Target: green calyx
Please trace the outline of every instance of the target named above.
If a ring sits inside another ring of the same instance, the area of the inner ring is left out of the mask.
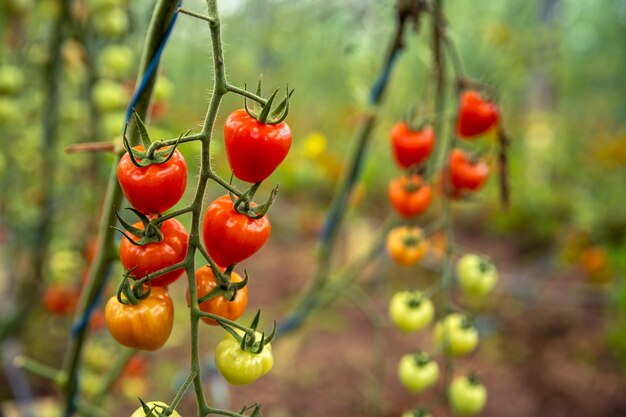
[[[276,322],[274,319],[272,330],[268,336],[265,335],[265,332],[261,333],[261,339],[257,341],[256,331],[259,324],[261,311],[258,310],[250,326],[244,330],[243,336],[238,333],[232,326],[218,319],[218,323],[232,336],[240,343],[240,349],[243,351],[255,354],[260,354],[264,349],[267,344],[269,344],[276,334]]]
[[[233,301],[236,297],[238,291],[244,288],[248,284],[249,278],[246,270],[244,273],[244,280],[235,283],[231,282],[231,275],[234,265],[230,266],[223,274],[218,268],[211,266],[212,271],[218,284],[212,291],[197,300],[199,304],[216,297],[222,296],[229,301]]]
[[[260,182],[254,184],[237,199],[231,192],[230,197],[234,204],[234,210],[252,219],[259,219],[266,215],[270,207],[273,203],[278,192],[278,186],[274,187],[271,192],[266,203],[259,206],[255,206],[252,204],[252,200],[261,183]]]
[[[417,367],[422,367],[426,365],[431,362],[431,360],[428,354],[423,352],[415,352],[417,353],[413,354],[413,358],[414,362]]]
[[[412,309],[414,309],[419,308],[422,303],[423,299],[423,296],[419,293],[413,292],[411,294],[407,300],[407,306]]]
[[[116,294],[117,299],[120,304],[129,305],[135,305],[149,296],[151,292],[151,285],[149,280],[146,286],[142,280],[137,281],[131,276],[132,270],[125,272],[122,280],[119,285]]]
[[[126,209],[134,212],[143,224],[143,229],[138,228],[125,221],[119,214],[117,210],[114,210],[118,220],[125,230],[113,226],[113,228],[119,231],[132,244],[136,246],[143,246],[152,243],[161,242],[163,239],[163,235],[160,229],[160,223],[157,224],[153,222],[144,214],[133,208],[130,207]],[[138,238],[137,240],[134,239],[125,232],[127,231]]]
[[[139,398],[141,405],[142,408],[146,417],[165,417],[169,416],[165,412],[167,408],[159,404],[154,404],[150,406],[144,402],[141,398]]]
[[[481,256],[478,264],[478,268],[481,273],[484,273],[489,272],[494,269],[494,266],[490,259],[485,256]]]
[[[252,404],[244,406],[239,413],[239,414],[243,414],[242,415],[251,410],[253,410],[251,414],[250,413],[250,417],[261,417],[261,405],[257,403]]]
[[[284,121],[288,115],[289,109],[289,100],[294,91],[293,89],[290,91],[288,86],[286,86],[286,91],[284,99],[279,104],[276,108],[272,110],[272,105],[279,90],[277,89],[264,104],[260,105],[260,110],[256,108],[252,109],[248,106],[247,99],[244,95],[244,108],[248,114],[259,122],[259,123],[275,125]],[[262,90],[262,81],[260,76],[259,78],[256,94],[261,98]]]

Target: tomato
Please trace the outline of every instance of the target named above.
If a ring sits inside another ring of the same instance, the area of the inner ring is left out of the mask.
[[[261,123],[248,114],[244,109],[239,109],[230,114],[224,124],[224,139],[228,162],[235,176],[241,180],[252,183],[256,183],[264,180],[270,175],[286,157],[292,142],[292,132],[288,125],[284,122],[274,125]]]
[[[457,274],[460,285],[463,291],[470,296],[483,296],[489,293],[495,286],[498,279],[498,273],[492,262],[486,257],[475,254],[466,254],[460,258],[457,264]]]
[[[387,235],[386,246],[388,252],[391,258],[398,264],[408,266],[413,265],[421,259],[427,251],[428,245],[422,234],[422,230],[417,227],[401,226],[392,229]]]
[[[487,390],[482,384],[467,377],[464,376],[460,377],[455,377],[450,386],[448,394],[450,404],[456,415],[461,416],[472,416],[478,414],[485,406],[487,399]]]
[[[267,215],[257,219],[253,219],[236,211],[232,200],[227,194],[210,203],[206,211],[202,226],[204,242],[209,255],[219,266],[226,267],[240,262],[256,253],[266,242],[270,234],[271,226]]]
[[[217,346],[215,350],[215,361],[217,369],[227,382],[233,385],[244,385],[253,382],[271,370],[273,366],[273,358],[271,344],[266,344],[261,352],[257,354],[251,352],[243,351],[240,346],[240,342],[235,339],[232,335],[228,334]],[[256,340],[261,341],[261,334],[256,332]]]
[[[149,410],[155,410],[148,413],[146,413],[143,407],[144,406],[140,407],[131,414],[131,417],[157,417],[161,416],[164,411],[169,405],[165,403],[160,401],[152,401],[145,403]],[[181,417],[181,415],[175,410],[168,416],[173,417]],[[156,414],[160,412],[162,414]],[[153,412],[156,411],[157,413]]]
[[[422,329],[427,326],[432,322],[434,315],[434,307],[432,301],[424,296],[420,291],[400,291],[392,296],[389,306],[389,315],[393,323],[403,332],[411,332]]]
[[[11,65],[2,65],[0,68],[0,94],[5,95],[10,95],[17,94],[23,87],[25,83],[25,78],[23,73],[21,69],[15,66]]]
[[[119,303],[116,296],[111,297],[108,301],[105,308],[105,315],[107,326],[111,334],[120,344],[132,348],[151,351],[156,350],[163,346],[169,337],[173,326],[174,308],[173,303],[166,289],[159,287],[152,287],[150,295],[135,305]]]
[[[127,378],[130,377],[142,377],[146,375],[148,370],[148,363],[146,359],[138,355],[133,355],[128,361],[124,367],[122,375]]]
[[[462,138],[469,139],[474,138],[486,132],[499,122],[499,110],[497,105],[484,99],[479,93],[473,90],[467,90],[461,94],[460,98],[457,122],[457,133]]]
[[[431,417],[433,416],[422,409],[416,409],[414,410],[408,411],[404,413],[403,413],[401,417]]]
[[[393,126],[390,134],[393,154],[396,162],[401,168],[408,168],[413,165],[419,164],[425,161],[431,155],[435,142],[435,132],[431,126],[427,126],[420,130],[411,130],[409,126],[404,122],[399,122]]]
[[[457,313],[453,313],[448,315],[441,321],[436,324],[435,329],[435,342],[438,348],[454,356],[463,356],[472,352],[477,347],[479,339],[477,329],[468,320],[465,316]]]
[[[98,58],[99,61],[100,73],[105,76],[109,76],[115,78],[123,78],[129,75],[133,67],[133,63],[135,62],[135,53],[131,47],[124,45],[110,45],[103,48]]]
[[[102,10],[92,16],[93,27],[98,35],[108,38],[116,38],[122,36],[127,30],[130,23],[126,11],[120,7],[111,8]]]
[[[163,240],[160,242],[149,243],[142,246],[136,246],[129,242],[125,237],[120,246],[120,256],[121,262],[125,269],[129,271],[132,270],[131,275],[140,279],[151,273],[175,264],[184,260],[187,253],[189,237],[185,228],[177,219],[168,219],[162,223],[160,231],[163,235]],[[151,280],[151,286],[167,286],[180,278],[185,269],[181,268],[166,273]],[[143,229],[143,223],[137,222],[134,227]],[[135,241],[139,240],[136,236],[130,235]]]
[[[115,110],[121,110],[125,108],[128,102],[128,93],[124,87],[124,86],[116,82],[108,80],[99,80],[94,86],[92,92],[92,98],[95,106],[101,113],[109,112]]]
[[[402,357],[398,366],[398,375],[401,383],[407,390],[415,393],[420,392],[432,386],[437,380],[439,376],[439,368],[437,362],[433,361],[426,354],[419,353],[415,354],[407,354]]]
[[[242,315],[246,308],[248,299],[248,288],[246,286],[238,290],[234,300],[230,301],[223,295],[219,295],[199,304],[200,310],[209,313],[215,314],[230,320],[236,320]],[[210,293],[217,285],[213,272],[209,266],[203,266],[197,270],[195,275],[198,297],[198,299]],[[241,276],[234,272],[231,272],[231,282],[235,283],[243,281]],[[218,325],[218,321],[203,316],[202,320],[211,325]],[[187,302],[190,303],[190,294],[187,290]]]
[[[45,308],[49,313],[59,315],[68,315],[72,314],[76,311],[79,295],[79,289],[63,284],[54,284],[49,286],[45,290],[43,300],[43,304]]]
[[[417,175],[413,175],[409,177],[403,176],[390,181],[388,188],[388,197],[392,205],[398,214],[406,218],[417,216],[425,212],[430,206],[433,197],[431,187]]]
[[[487,179],[489,172],[489,167],[485,161],[481,159],[473,161],[468,158],[462,150],[458,149],[454,149],[450,154],[449,165],[450,180],[452,185],[455,189],[463,189],[475,191],[481,188]]]

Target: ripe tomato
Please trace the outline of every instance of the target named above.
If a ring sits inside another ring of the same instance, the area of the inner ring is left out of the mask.
[[[441,321],[436,324],[435,329],[435,343],[439,349],[453,356],[462,356],[470,353],[478,346],[478,333],[476,328],[469,322],[465,316],[457,313],[453,313],[448,315]]]
[[[393,323],[403,332],[411,332],[422,329],[427,326],[432,322],[434,315],[434,306],[430,299],[424,297],[420,291],[400,291],[392,296],[389,306],[389,315]]]
[[[478,414],[485,406],[487,399],[487,392],[485,387],[477,381],[473,381],[467,377],[463,376],[454,378],[449,388],[448,393],[450,404],[456,415],[461,416],[472,416]]]
[[[259,219],[253,219],[236,211],[233,202],[227,194],[215,200],[208,207],[203,222],[203,237],[205,246],[209,255],[220,267],[227,267],[248,258],[258,251],[266,242],[270,235],[271,227],[267,214]]]
[[[489,293],[494,287],[498,279],[498,273],[492,262],[486,257],[474,254],[466,254],[457,262],[457,274],[461,288],[465,293],[471,296],[481,297]]]
[[[485,161],[481,159],[477,161],[473,161],[469,159],[461,149],[455,149],[450,153],[449,164],[450,181],[454,189],[463,189],[475,191],[481,188],[487,179],[489,172],[489,167]]]
[[[217,369],[226,381],[233,385],[244,385],[253,382],[263,375],[270,371],[273,366],[273,358],[271,344],[266,344],[261,352],[257,354],[241,350],[240,343],[232,335],[228,334],[217,346],[215,350],[215,361]],[[256,339],[261,341],[261,334],[256,332]]]
[[[427,241],[423,237],[421,229],[416,227],[402,226],[393,229],[387,234],[386,247],[391,258],[398,264],[408,266],[413,265],[421,259],[427,251],[428,245]]]
[[[131,417],[157,417],[161,416],[164,411],[169,405],[165,403],[160,401],[153,401],[145,403],[149,410],[150,411],[146,412],[143,407],[144,406],[140,407],[131,414]],[[173,410],[169,417],[181,417],[181,415],[175,410]]]
[[[432,201],[432,191],[430,186],[417,175],[413,175],[410,177],[402,176],[390,181],[388,188],[388,197],[391,203],[398,214],[406,218],[413,217],[421,214],[428,209]]]
[[[401,168],[408,168],[413,165],[421,163],[429,157],[434,147],[435,141],[435,134],[433,128],[428,126],[420,130],[411,130],[407,124],[403,122],[399,122],[393,126],[390,134],[393,154],[396,162]]]
[[[117,177],[125,196],[133,207],[144,214],[162,213],[176,204],[181,198],[185,190],[187,179],[187,167],[184,157],[176,149],[173,155],[166,163],[154,164],[140,168],[134,165],[127,152],[121,159],[117,168]],[[143,146],[137,146],[133,149],[144,150]]]
[[[262,181],[270,175],[286,157],[292,142],[292,131],[284,121],[275,125],[261,123],[248,114],[244,109],[239,109],[230,114],[224,124],[224,139],[228,162],[235,176],[243,181],[254,183]]]
[[[127,305],[119,303],[116,296],[111,297],[108,301],[105,308],[105,315],[107,326],[111,334],[120,344],[132,348],[151,351],[156,350],[163,346],[169,337],[173,326],[174,305],[166,289],[159,287],[152,287],[150,295],[135,305]]]
[[[168,219],[162,223],[160,231],[163,235],[163,240],[160,242],[149,243],[142,246],[136,246],[132,244],[124,238],[120,246],[120,259],[122,264],[126,270],[132,270],[131,275],[138,279],[140,279],[151,273],[175,264],[184,260],[187,253],[189,237],[185,228],[177,219]],[[151,280],[151,286],[167,286],[180,278],[185,269],[181,268],[162,275]],[[134,227],[143,229],[143,223],[137,222]],[[131,235],[135,241],[139,240],[136,236]]]
[[[69,315],[75,313],[79,295],[79,290],[73,287],[63,284],[52,284],[45,289],[43,300],[43,304],[45,308],[49,313],[59,315]]]
[[[482,98],[479,93],[473,90],[467,90],[461,94],[460,98],[457,122],[457,133],[461,138],[470,139],[474,138],[487,131],[499,122],[499,110],[497,105]]]
[[[398,375],[401,383],[408,391],[416,393],[423,391],[435,384],[439,376],[439,368],[437,363],[429,358],[426,354],[419,353],[417,354],[407,354],[402,357],[398,366]]]
[[[242,315],[246,308],[248,299],[248,287],[246,286],[236,291],[238,292],[232,302],[222,295],[210,299],[199,304],[200,310],[221,316],[230,320],[236,320]],[[198,295],[198,299],[210,293],[217,285],[213,272],[209,266],[203,266],[197,270],[195,275]],[[243,280],[241,276],[234,272],[231,272],[231,282],[237,283]],[[218,325],[217,321],[213,319],[203,317],[202,320],[211,325]],[[190,303],[190,295],[188,289],[187,294],[187,302]]]

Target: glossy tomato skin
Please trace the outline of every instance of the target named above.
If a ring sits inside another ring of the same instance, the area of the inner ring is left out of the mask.
[[[500,118],[499,109],[497,105],[484,99],[479,93],[473,90],[467,90],[460,96],[459,108],[457,120],[457,132],[460,137],[466,139],[473,139],[486,132],[498,123]]]
[[[472,325],[463,325],[466,319],[463,315],[456,313],[452,313],[447,316],[435,326],[435,343],[440,350],[445,351],[453,356],[457,357],[466,355],[470,353],[477,347],[479,339],[477,329]]]
[[[147,414],[141,406],[131,414],[131,417],[157,417],[161,415],[168,406],[169,405],[165,403],[160,401],[153,401],[145,403],[149,409],[154,410]],[[181,415],[174,409],[171,415],[170,413],[170,417],[181,417]]]
[[[215,361],[217,369],[227,382],[233,385],[245,385],[253,382],[271,370],[273,366],[273,358],[271,344],[266,344],[261,352],[257,354],[241,350],[240,344],[232,335],[228,334],[215,348]],[[256,340],[261,340],[261,333],[256,333]]]
[[[135,305],[127,305],[119,303],[116,296],[111,297],[106,304],[105,311],[106,324],[111,334],[120,344],[132,348],[151,351],[156,350],[163,346],[169,337],[173,326],[174,309],[172,301],[166,289],[159,287],[152,287],[150,295]]]
[[[392,260],[401,265],[408,266],[413,265],[423,258],[428,248],[428,243],[423,237],[421,229],[416,227],[400,226],[389,231],[386,241],[386,248]]]
[[[393,126],[390,135],[393,154],[396,162],[401,168],[408,168],[413,165],[419,164],[425,161],[431,155],[435,142],[435,134],[433,128],[428,126],[416,131],[411,130],[405,122],[399,122]]]
[[[390,181],[388,188],[388,197],[393,207],[400,216],[407,218],[415,217],[423,213],[429,208],[432,201],[433,195],[431,187],[417,175],[413,175],[409,177],[402,176]]]
[[[234,208],[234,204],[227,194],[215,200],[208,207],[203,222],[203,238],[208,254],[219,266],[224,268],[242,261],[256,253],[266,242],[270,235],[271,227],[267,214],[259,219],[253,219],[243,214],[237,212]]]
[[[486,162],[482,159],[476,162],[470,161],[463,151],[459,149],[455,149],[450,153],[449,166],[450,180],[453,187],[458,190],[463,189],[473,191],[480,189],[486,181],[489,174],[489,167]]]
[[[498,279],[498,272],[494,265],[485,257],[475,254],[466,254],[460,258],[457,264],[457,275],[462,291],[470,296],[481,297],[492,291],[496,284]]]
[[[122,241],[120,248],[120,256],[121,262],[126,270],[132,270],[131,275],[140,279],[151,273],[183,261],[187,253],[189,237],[185,228],[177,219],[168,219],[162,223],[160,231],[163,235],[163,240],[160,242],[156,242],[141,246],[132,245],[125,237]],[[167,286],[180,278],[184,271],[184,267],[162,275],[151,280],[151,286]],[[138,228],[143,229],[143,224],[139,222],[133,225]],[[136,241],[138,238],[131,235]]]
[[[241,180],[252,183],[260,182],[270,176],[287,155],[292,143],[292,132],[288,125],[284,122],[274,125],[261,123],[252,117],[243,109],[239,109],[230,114],[224,124],[224,139],[228,162],[235,176]]]
[[[417,393],[425,390],[435,384],[439,376],[439,369],[438,364],[434,361],[429,359],[425,356],[419,357],[413,354],[405,354],[401,359],[398,366],[398,375],[401,383],[409,392]]]
[[[456,415],[463,417],[473,416],[479,413],[485,406],[487,399],[487,390],[482,384],[470,381],[468,377],[463,376],[461,377],[455,377],[450,386],[448,395],[450,404]]]
[[[199,304],[200,310],[209,313],[215,314],[230,320],[236,320],[242,315],[246,308],[248,299],[248,285],[238,290],[234,300],[230,301],[222,295],[210,299]],[[203,266],[197,270],[195,276],[197,289],[198,299],[210,293],[217,285],[213,272],[209,266]],[[231,272],[231,282],[235,283],[243,281],[243,278],[235,272]],[[203,322],[212,325],[218,325],[217,321],[213,319],[202,317]],[[187,290],[187,301],[190,302],[190,294]]]
[[[389,304],[389,315],[391,320],[397,328],[406,333],[413,332],[424,328],[430,324],[434,317],[434,306],[431,300],[425,297],[418,291],[400,291],[393,295]]]
[[[174,206],[183,196],[187,181],[187,166],[184,158],[179,151],[175,150],[171,158],[166,163],[154,164],[140,168],[135,166],[126,152],[118,164],[117,171],[118,180],[126,198],[133,207],[144,214],[162,213]],[[143,146],[136,146],[136,150],[144,150]]]

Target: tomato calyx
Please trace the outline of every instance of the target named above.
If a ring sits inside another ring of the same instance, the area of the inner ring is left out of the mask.
[[[229,266],[224,272],[220,271],[218,267],[213,265],[210,265],[216,281],[218,285],[217,285],[208,293],[198,299],[198,304],[199,304],[216,297],[222,296],[229,301],[235,300],[238,291],[244,288],[248,284],[249,278],[247,271],[244,270],[244,277],[242,281],[238,282],[231,282],[231,274],[234,268],[234,265]]]
[[[289,109],[289,100],[294,91],[293,88],[290,92],[288,85],[286,87],[286,93],[284,98],[274,110],[272,110],[272,105],[279,90],[277,88],[274,92],[264,104],[260,104],[260,111],[257,109],[252,109],[248,106],[247,97],[244,96],[244,108],[247,114],[262,124],[276,125],[284,121],[288,115]],[[261,80],[260,78],[257,87],[257,96],[261,97]]]
[[[261,311],[258,310],[250,326],[248,327],[238,326],[239,333],[232,324],[227,323],[222,319],[216,318],[216,321],[234,338],[240,343],[240,349],[243,351],[255,354],[260,354],[264,349],[272,340],[276,333],[276,320],[274,320],[272,330],[267,337],[263,331],[261,334],[261,338],[259,341],[255,332],[259,324]]]
[[[261,404],[256,403],[252,403],[254,404],[244,406],[239,413],[240,414],[244,414],[249,411],[253,410],[251,414],[250,413],[250,417],[261,417]]]
[[[146,215],[131,207],[128,207],[127,210],[132,211],[139,218],[143,225],[143,229],[138,228],[125,221],[119,214],[117,210],[114,210],[116,217],[125,230],[116,227],[112,227],[117,230],[132,244],[136,246],[143,246],[149,244],[163,241],[164,237],[160,229],[161,222],[158,220],[160,216],[155,219],[151,219]],[[137,240],[128,235],[126,232],[127,231],[138,238]]]
[[[145,283],[140,280],[135,280],[130,274],[133,270],[125,272],[123,278],[118,287],[116,294],[117,299],[120,304],[129,305],[137,305],[142,300],[146,299],[150,295],[152,288],[150,282]]]
[[[237,197],[230,192],[229,195],[234,204],[233,208],[237,212],[255,220],[260,219],[266,215],[269,209],[275,200],[278,192],[278,185],[272,189],[266,202],[260,206],[253,203],[252,199],[253,199],[256,192],[260,186],[261,182],[254,184],[245,192],[239,197]]]
[[[495,268],[494,264],[491,262],[489,258],[485,256],[481,256],[478,265],[478,270],[483,274],[484,274],[491,271]]]
[[[420,307],[424,299],[424,297],[421,293],[417,292],[412,292],[406,303],[407,306],[412,309],[416,309]]]
[[[472,371],[466,375],[467,380],[470,385],[475,386],[482,385],[482,383],[478,375],[475,371]]]
[[[419,408],[417,408],[410,411],[408,412],[410,413],[409,415],[413,417],[426,417],[429,415],[427,411],[423,409]]]
[[[412,355],[412,356],[415,366],[420,368],[432,362],[432,360],[428,354],[424,352],[417,352]]]
[[[139,399],[143,411],[146,417],[167,417],[166,409],[169,408],[159,404],[152,404],[152,406],[146,404],[140,397]]]

